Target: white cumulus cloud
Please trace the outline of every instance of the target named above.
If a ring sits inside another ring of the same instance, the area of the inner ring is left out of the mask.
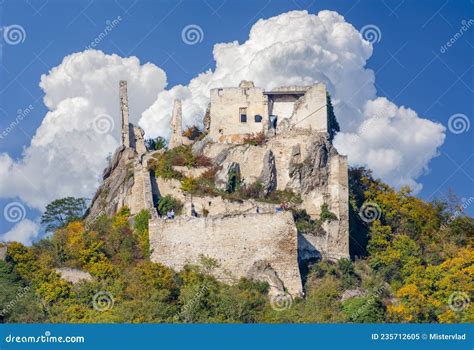
[[[55,199],[68,196],[89,197],[93,194],[98,184],[99,177],[106,164],[106,158],[119,144],[121,120],[119,109],[118,87],[120,80],[128,80],[130,115],[131,122],[136,122],[144,110],[157,98],[157,94],[166,87],[166,75],[161,69],[151,63],[141,64],[136,57],[123,58],[116,55],[107,55],[100,51],[86,50],[65,57],[60,65],[41,77],[40,85],[45,94],[44,103],[49,109],[30,144],[24,151],[21,160],[15,161],[6,153],[0,154],[0,197],[18,197],[31,207],[42,210],[46,204]]]
[[[237,86],[241,80],[253,80],[257,86],[271,89],[278,86],[299,85],[308,85],[320,82],[325,83],[331,95],[342,132],[336,136],[335,144],[339,151],[349,156],[349,162],[353,165],[366,165],[374,171],[374,175],[397,187],[408,184],[416,191],[422,187],[416,180],[427,168],[429,162],[437,153],[437,149],[444,141],[444,129],[441,125],[420,117],[413,110],[398,106],[382,97],[377,97],[374,72],[366,67],[367,61],[372,55],[373,48],[371,43],[363,39],[361,33],[336,12],[322,11],[316,15],[303,11],[293,11],[267,19],[261,19],[254,24],[246,41],[242,43],[235,42],[215,44],[213,53],[217,68],[200,74],[190,81],[187,86],[179,85],[160,93],[154,104],[144,112],[140,122],[149,136],[169,136],[169,125],[174,98],[183,99],[183,119],[185,125],[200,124],[209,100],[209,90],[216,87]]]
[[[7,242],[14,241],[22,243],[26,245],[30,245],[39,235],[40,225],[37,223],[28,219],[24,219],[13,226],[11,230],[1,235],[0,236],[0,241]]]

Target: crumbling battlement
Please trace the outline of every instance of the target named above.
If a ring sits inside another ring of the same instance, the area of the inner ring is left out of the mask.
[[[325,85],[319,84],[310,87],[306,86],[297,86],[281,87],[268,91],[254,86],[253,82],[243,81],[239,87],[232,87],[212,89],[210,95],[210,104],[209,115],[210,121],[208,138],[214,142],[233,143],[240,143],[249,135],[258,133],[273,134],[277,132],[281,125],[296,128],[311,130],[324,133],[328,131],[327,112],[327,93]]]

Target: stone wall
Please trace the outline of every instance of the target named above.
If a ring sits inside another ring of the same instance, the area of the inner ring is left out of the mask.
[[[270,108],[269,115],[277,115],[280,120],[282,120],[285,118],[289,118],[293,115],[294,105],[298,98],[298,96],[292,95],[276,95],[271,97],[271,102],[269,101]]]
[[[264,90],[262,88],[250,87],[233,88],[215,89],[211,90],[210,125],[209,138],[216,142],[238,142],[242,140],[242,135],[256,133],[266,131],[268,124],[268,106],[267,97],[263,94]],[[247,122],[243,123],[240,121],[239,108],[247,108]],[[262,117],[261,122],[257,123],[255,119],[256,114]]]
[[[251,214],[256,213],[258,207],[260,213],[275,213],[277,205],[269,203],[265,203],[254,200],[237,201],[227,200],[219,196],[192,196],[185,193],[180,189],[181,185],[180,181],[173,179],[166,179],[158,178],[157,183],[159,191],[158,195],[163,196],[170,195],[178,199],[184,204],[183,208],[182,215],[187,216],[191,216],[191,205],[194,205],[194,207],[199,216],[211,216],[228,214]]]
[[[152,185],[149,170],[141,162],[137,161],[134,167],[134,183],[132,188],[131,199],[130,211],[132,215],[137,214],[142,210],[149,210],[152,216],[156,216],[156,210],[154,209],[153,194]]]
[[[328,190],[331,200],[330,208],[337,216],[339,220],[327,223],[326,231],[329,233],[328,238],[326,252],[326,256],[331,259],[349,258],[349,196],[348,173],[348,163],[347,156],[338,155],[334,155],[330,158],[329,169],[329,177]]]
[[[278,129],[282,125],[324,133],[328,131],[327,108],[327,92],[324,84],[319,84],[309,87],[281,87],[266,93],[262,88],[254,87],[252,82],[242,82],[239,87],[211,89],[211,100],[209,112],[210,127],[209,134],[209,139],[215,142],[232,143],[241,143],[247,135],[262,132],[268,133],[269,121],[269,115],[276,115],[278,119]],[[247,122],[241,122],[239,108],[247,108]],[[261,116],[261,122],[256,122],[255,116]]]
[[[199,218],[179,217],[173,220],[156,219],[150,221],[150,244],[152,251],[151,260],[171,267],[180,271],[186,263],[198,263],[201,255],[216,259],[220,266],[213,272],[217,277],[227,282],[233,282],[242,277],[250,277],[267,280],[273,289],[278,288],[278,284],[258,269],[263,265],[274,271],[288,292],[294,296],[302,295],[302,283],[298,265],[297,238],[297,233],[291,213],[287,212],[269,214],[247,214],[231,216],[217,216],[205,218]]]
[[[303,202],[301,206],[314,219],[318,219],[322,204],[327,204],[331,212],[335,213],[338,219],[324,225],[327,236],[323,239],[311,240],[319,244],[314,248],[324,256],[331,259],[338,259],[342,257],[349,257],[348,240],[348,172],[347,157],[339,155],[328,141],[326,133],[317,133],[302,129],[291,129],[286,133],[281,134],[271,137],[263,146],[237,145],[226,147],[218,143],[209,143],[203,148],[203,153],[214,159],[225,168],[227,163],[239,163],[240,172],[245,184],[251,184],[258,180],[262,172],[265,154],[271,149],[275,157],[276,173],[277,180],[276,184],[278,190],[290,190],[301,194]],[[296,166],[304,166],[309,167],[306,173],[301,174],[302,178],[292,175],[290,169]]]
[[[327,103],[327,94],[325,84],[318,84],[311,87],[295,104],[293,114],[291,117],[291,123],[292,127],[303,128],[319,132],[328,132]]]

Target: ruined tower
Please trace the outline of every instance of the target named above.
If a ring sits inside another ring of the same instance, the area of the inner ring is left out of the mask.
[[[120,107],[122,119],[122,125],[121,136],[122,144],[126,147],[130,147],[130,137],[129,114],[128,102],[127,89],[127,81],[121,80],[119,84],[120,103]]]
[[[177,147],[183,144],[182,129],[182,104],[180,99],[175,99],[172,113],[171,126],[172,134],[169,143],[169,149]]]

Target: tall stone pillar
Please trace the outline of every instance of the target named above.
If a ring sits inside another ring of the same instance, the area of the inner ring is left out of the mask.
[[[175,99],[174,103],[171,122],[171,128],[172,132],[171,137],[169,143],[169,149],[177,147],[183,144],[182,129],[182,104],[180,99]]]
[[[127,90],[127,81],[122,80],[119,84],[120,103],[120,107],[122,118],[122,128],[121,132],[122,144],[126,147],[130,147],[130,138],[129,115],[128,101]]]

